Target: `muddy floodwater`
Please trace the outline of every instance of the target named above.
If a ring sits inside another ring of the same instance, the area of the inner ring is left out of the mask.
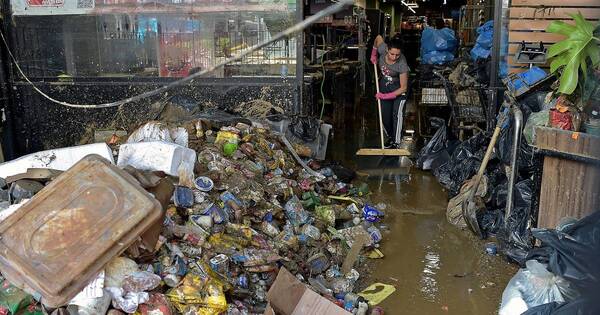
[[[387,203],[385,223],[387,227],[380,249],[386,257],[372,261],[371,273],[364,280],[367,284],[377,282],[394,285],[397,290],[380,304],[387,314],[497,314],[504,288],[518,268],[515,264],[509,264],[502,256],[490,256],[485,253],[484,244],[493,240],[479,240],[468,231],[458,229],[447,222],[445,215],[448,198],[447,193],[439,184],[430,172],[417,170],[408,158],[355,157],[355,152],[360,147],[372,147],[375,142],[367,140],[378,137],[376,133],[355,124],[337,129],[330,144],[329,157],[341,161],[346,165],[358,170],[360,180],[367,181],[374,195],[373,201]]]

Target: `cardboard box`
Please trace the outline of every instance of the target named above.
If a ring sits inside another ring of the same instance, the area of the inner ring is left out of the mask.
[[[268,305],[264,315],[272,315],[276,314],[287,315],[318,314],[329,315],[351,315],[351,313],[345,310],[326,298],[313,291],[301,282],[292,274],[284,268],[281,268],[275,281],[267,293]]]

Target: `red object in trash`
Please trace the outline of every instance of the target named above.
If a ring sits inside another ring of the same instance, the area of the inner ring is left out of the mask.
[[[566,130],[573,130],[573,124],[572,120],[573,116],[571,112],[567,111],[563,113],[555,109],[551,109],[550,112],[549,119],[549,123],[551,127]]]
[[[173,314],[168,300],[165,295],[158,293],[151,293],[149,301],[145,303],[140,305],[138,309],[138,312],[143,315],[159,315],[157,314],[164,315],[169,315]]]

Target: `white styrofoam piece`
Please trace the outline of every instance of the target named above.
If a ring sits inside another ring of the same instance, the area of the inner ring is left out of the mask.
[[[105,158],[114,164],[114,161],[111,149],[104,142],[57,149],[42,151],[28,155],[0,164],[0,177],[5,178],[26,172],[28,168],[45,168],[65,171],[86,156],[92,154],[97,154]]]
[[[187,174],[193,174],[194,166],[196,159],[196,151],[173,143],[161,141],[150,142],[128,143],[121,145],[119,152],[117,163],[118,167],[124,167],[128,165],[140,170],[153,171],[162,171],[172,176],[179,176],[178,170],[182,163]]]

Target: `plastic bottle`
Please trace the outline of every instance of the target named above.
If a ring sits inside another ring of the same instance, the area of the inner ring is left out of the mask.
[[[351,305],[353,309],[356,305],[357,305],[359,296],[357,294],[350,292],[348,292],[344,297],[345,305]],[[352,309],[348,310],[351,311],[351,310]]]
[[[366,315],[366,314],[368,310],[368,304],[364,302],[359,302],[358,306],[358,310],[356,314],[357,315]]]
[[[318,278],[310,278],[309,280],[309,284],[319,293],[323,295],[329,296],[333,296],[333,292],[332,290],[328,288],[326,280],[321,276],[316,277]]]
[[[382,235],[379,229],[374,226],[370,226],[367,230],[372,239],[374,243],[379,243],[382,239]]]

